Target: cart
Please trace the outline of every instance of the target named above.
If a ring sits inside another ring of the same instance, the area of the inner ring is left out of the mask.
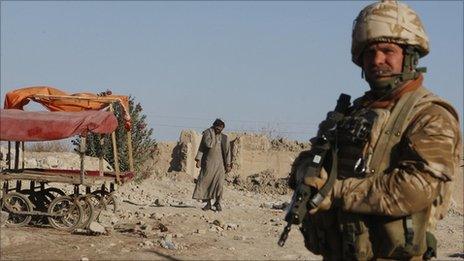
[[[20,89],[7,93],[5,99],[5,107],[0,112],[0,140],[8,143],[5,161],[0,172],[0,180],[3,184],[1,203],[1,209],[9,213],[7,226],[26,226],[34,217],[46,219],[52,227],[63,230],[71,230],[88,227],[91,222],[96,219],[102,210],[117,211],[117,201],[114,194],[116,187],[131,180],[135,176],[132,155],[131,131],[128,101],[128,96],[112,95],[109,91],[98,94],[83,93],[70,95],[55,88],[39,86]],[[80,138],[79,154],[80,158],[80,169],[76,170],[68,169],[59,169],[25,168],[25,160],[24,156],[25,142],[49,141],[65,139],[76,136]],[[103,169],[103,155],[99,155],[99,171],[86,170],[85,165],[86,137],[89,133],[100,135],[100,145],[104,146],[105,141],[111,140],[115,165],[114,171],[107,171]],[[129,161],[129,171],[122,172],[119,168],[115,130],[118,126],[118,120],[115,115],[113,105],[118,102],[123,108],[124,124],[127,136],[127,145]],[[36,101],[49,110],[46,111],[24,111],[23,107],[30,101]],[[67,194],[61,189],[65,185],[71,186],[73,192]]]

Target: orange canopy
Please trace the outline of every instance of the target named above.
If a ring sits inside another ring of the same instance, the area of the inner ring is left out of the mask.
[[[18,109],[23,110],[24,106],[28,104],[30,100],[32,100],[41,104],[51,111],[59,111],[74,112],[88,110],[100,110],[107,107],[111,102],[119,102],[123,106],[125,125],[126,129],[130,129],[129,99],[128,96],[114,95],[107,95],[101,96],[90,93],[81,93],[69,94],[53,87],[45,86],[36,86],[18,89],[7,93],[5,97],[4,109]]]

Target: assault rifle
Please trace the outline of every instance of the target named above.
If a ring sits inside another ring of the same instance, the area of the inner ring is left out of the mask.
[[[292,225],[298,225],[302,223],[303,219],[310,209],[318,207],[332,188],[337,176],[337,154],[336,129],[337,125],[343,118],[350,105],[350,96],[342,93],[339,97],[335,110],[328,113],[326,119],[319,124],[319,129],[316,137],[311,140],[312,144],[311,149],[308,153],[311,160],[304,173],[303,177],[294,177],[297,183],[293,194],[291,203],[285,218],[287,224],[282,233],[278,242],[279,246],[283,247],[290,231]],[[319,176],[322,167],[326,167],[330,172],[327,181],[319,191],[303,183],[305,177]]]

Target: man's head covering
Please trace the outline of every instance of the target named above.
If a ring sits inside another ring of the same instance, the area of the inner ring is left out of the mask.
[[[213,127],[220,126],[225,127],[225,124],[221,119],[217,118],[213,123]]]

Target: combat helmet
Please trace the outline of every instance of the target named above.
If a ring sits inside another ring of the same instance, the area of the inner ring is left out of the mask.
[[[419,16],[406,4],[391,0],[382,0],[382,1],[369,5],[362,10],[357,17],[354,22],[352,34],[352,45],[351,47],[352,61],[359,66],[361,66],[362,60],[361,56],[364,49],[369,43],[378,41],[385,42],[391,42],[396,44],[413,46],[421,58],[429,53],[429,41]]]
[[[419,58],[428,54],[429,50],[429,44],[428,39],[421,21],[415,11],[405,4],[392,0],[382,0],[382,1],[369,5],[362,10],[357,17],[354,22],[352,34],[352,44],[351,53],[353,62],[362,68],[362,55],[364,50],[370,43],[377,42],[388,42],[400,45],[403,49],[403,61],[402,72],[386,79],[367,80],[371,88],[373,94],[378,97],[388,96],[391,92],[409,80],[416,79],[419,77],[421,72],[426,72],[426,68],[417,68]]]

